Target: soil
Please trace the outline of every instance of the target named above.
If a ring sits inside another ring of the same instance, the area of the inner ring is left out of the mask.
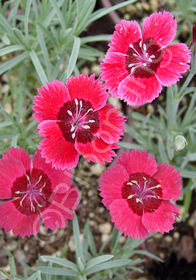
[[[195,249],[196,245],[196,219],[195,198],[194,196],[189,215],[185,221],[179,221],[175,224],[174,229],[168,234],[163,235],[158,233],[144,242],[141,248],[145,249],[166,261],[163,263],[156,262],[149,258],[141,266],[144,272],[140,273],[130,271],[126,279],[137,280],[166,280],[174,279],[183,280],[192,280],[196,279],[196,253]],[[59,229],[56,231],[51,231],[42,226],[40,232],[37,236],[23,239],[14,236],[11,232],[7,234],[0,228],[0,267],[5,271],[9,272],[8,258],[4,246],[13,253],[16,261],[18,273],[23,274],[23,268],[20,262],[24,262],[31,266],[35,265],[38,255],[55,255],[59,256],[65,252],[68,259],[74,260],[74,250],[72,223],[70,221],[66,229]],[[95,164],[87,162],[84,158],[80,158],[80,162],[74,172],[74,183],[80,191],[81,198],[79,206],[76,212],[82,233],[85,222],[89,219],[92,232],[96,242],[97,248],[100,248],[102,242],[106,240],[112,231],[113,227],[109,213],[104,207],[98,192],[99,178],[102,172],[104,172],[108,165]],[[118,17],[132,17],[133,14],[138,16],[133,18],[139,20],[157,9],[162,10],[161,1],[149,1],[148,7],[145,1],[139,1],[140,6],[136,6],[137,13],[134,5],[130,5],[129,10],[119,10]],[[112,34],[114,27],[114,19],[107,16],[90,26],[85,35],[90,35],[97,34]],[[80,71],[96,72],[99,76],[99,64],[87,65]],[[118,101],[115,105],[122,108],[124,114],[128,116],[130,108],[127,108],[125,104]],[[107,43],[99,43],[95,46],[104,52],[107,48]],[[97,8],[101,7],[104,1],[98,1]],[[131,141],[128,135],[124,135],[126,140]],[[122,153],[123,149],[118,150],[118,154]],[[110,98],[110,102],[114,103],[114,99]],[[156,107],[156,102],[151,105]],[[146,108],[140,107],[145,112]]]

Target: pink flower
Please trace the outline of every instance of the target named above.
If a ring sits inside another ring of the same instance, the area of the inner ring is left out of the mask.
[[[150,156],[146,151],[132,150],[132,152],[122,153],[116,164],[103,173],[100,179],[101,183],[100,189],[101,193],[100,194],[103,198],[103,203],[110,212],[113,221],[118,229],[126,235],[130,236],[133,238],[143,238],[150,233],[155,231],[163,233],[171,230],[175,221],[175,216],[179,216],[179,211],[177,207],[167,200],[176,201],[181,192],[181,179],[179,171],[174,171],[175,167],[164,164],[159,164],[155,161],[154,156]]]
[[[35,235],[38,233],[40,226],[40,216],[46,227],[53,230],[66,227],[67,219],[73,219],[73,214],[72,210],[75,209],[78,203],[78,191],[72,183],[72,175],[71,171],[65,170],[57,170],[53,168],[51,164],[47,164],[38,151],[34,154],[32,165],[31,167],[31,159],[28,153],[23,148],[11,148],[3,155],[3,159],[0,159],[0,199],[6,200],[0,206],[0,226],[8,233],[11,229],[15,235],[26,236]]]
[[[113,96],[123,99],[130,105],[136,105],[138,106],[151,101],[157,97],[161,91],[163,86],[169,86],[177,82],[182,77],[180,73],[184,73],[189,67],[186,63],[190,61],[190,51],[186,45],[187,44],[179,43],[169,45],[175,37],[177,25],[176,21],[171,13],[165,11],[163,12],[155,13],[145,19],[143,25],[142,32],[139,25],[136,21],[130,21],[122,20],[121,23],[116,25],[116,30],[113,35],[112,41],[102,64],[102,78],[105,82],[105,85],[110,91]]]
[[[94,81],[94,75],[89,77],[86,75],[80,75],[77,77],[72,77],[67,81],[65,85],[59,81],[54,81],[39,89],[40,96],[35,96],[34,117],[40,123],[38,127],[40,133],[44,138],[40,144],[41,153],[47,162],[52,162],[53,166],[57,168],[72,168],[77,165],[80,153],[90,161],[102,163],[107,160],[109,163],[116,154],[112,149],[119,148],[116,144],[123,132],[124,117],[120,115],[120,111],[112,105],[106,103],[108,96],[106,92],[103,88],[99,80]]]

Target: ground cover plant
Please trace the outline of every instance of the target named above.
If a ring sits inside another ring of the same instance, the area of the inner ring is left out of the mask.
[[[0,3],[0,29],[1,39],[0,48],[1,62],[0,67],[1,83],[8,88],[1,91],[0,122],[0,228],[5,241],[12,234],[18,242],[22,240],[36,240],[41,247],[40,233],[43,227],[47,234],[60,231],[64,235],[68,234],[66,240],[70,242],[73,236],[74,249],[70,255],[67,243],[61,244],[60,254],[41,254],[38,249],[34,263],[30,264],[24,259],[19,262],[7,243],[4,249],[9,263],[8,268],[0,270],[2,277],[13,279],[43,280],[56,279],[128,279],[134,270],[142,275],[146,260],[155,260],[157,265],[165,261],[159,255],[150,253],[145,243],[159,233],[163,236],[174,231],[180,221],[185,221],[190,212],[194,212],[195,189],[196,133],[196,92],[195,73],[196,32],[195,23],[196,7],[194,1],[178,1],[178,5],[169,1],[139,19],[135,7],[143,1],[119,1],[108,8],[100,8],[99,1],[89,0],[15,0]],[[90,191],[94,191],[105,214],[109,220],[109,225],[113,228],[107,236],[97,243],[96,232],[92,228],[95,207],[87,211],[90,204],[90,198],[83,204],[88,177],[84,175],[83,186],[77,183],[77,175],[85,171],[84,163],[93,168],[97,167],[101,168],[96,178],[91,176]],[[88,35],[86,30],[96,22],[114,10],[123,11],[124,7],[129,7],[129,18],[120,20],[113,28],[111,34]],[[83,68],[95,62],[100,66],[100,73],[83,73]],[[80,219],[82,213],[87,212],[91,219]],[[98,45],[102,42],[108,47],[104,52]]]

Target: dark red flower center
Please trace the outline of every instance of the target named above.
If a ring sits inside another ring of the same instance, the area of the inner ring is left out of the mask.
[[[145,38],[147,39],[141,40],[141,39],[134,43],[129,45],[129,48],[127,54],[126,63],[126,67],[128,72],[136,77],[144,78],[148,78],[152,76],[156,73],[156,71],[159,66],[163,56],[163,51],[157,42],[150,38]]]
[[[99,127],[99,117],[97,111],[94,111],[94,110],[90,102],[82,99],[78,100],[76,97],[74,100],[66,102],[60,109],[58,115],[58,120],[59,120],[58,124],[65,138],[68,142],[75,143],[75,141],[83,143],[91,142]]]
[[[36,169],[32,169],[31,172],[27,171],[26,175],[17,178],[14,182],[12,186],[12,195],[14,203],[18,211],[28,216],[37,213],[50,205],[52,198],[52,192],[50,179],[48,177],[43,171]]]
[[[161,186],[157,180],[152,177],[149,176],[144,173],[135,173],[130,176],[130,180],[123,185],[122,190],[122,197],[127,200],[127,203],[134,213],[141,215],[145,212],[153,212],[161,205],[162,190]]]

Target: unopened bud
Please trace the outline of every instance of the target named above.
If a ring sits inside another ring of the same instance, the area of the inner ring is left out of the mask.
[[[176,151],[180,151],[184,149],[187,144],[187,142],[184,136],[180,135],[178,135],[175,137],[174,144]]]

